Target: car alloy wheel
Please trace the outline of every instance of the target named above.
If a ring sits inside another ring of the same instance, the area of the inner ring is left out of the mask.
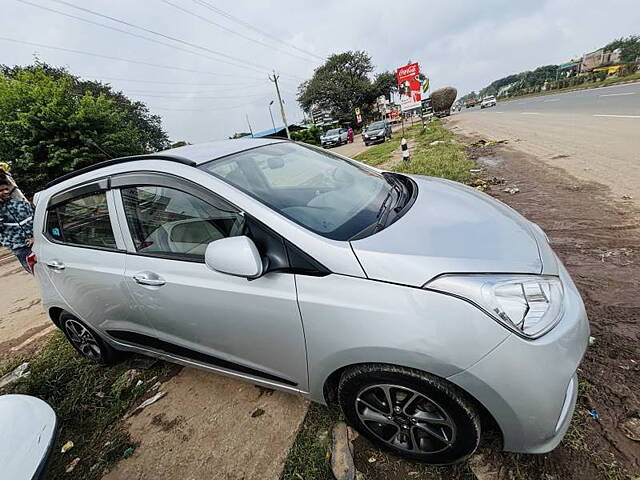
[[[337,392],[337,400],[348,422],[373,443],[391,450],[406,458],[437,465],[458,463],[471,456],[479,444],[481,433],[479,414],[472,400],[455,386],[443,379],[422,371],[387,364],[363,364],[348,369],[341,376]]]
[[[64,321],[64,329],[70,341],[77,350],[86,357],[93,361],[100,362],[104,361],[102,350],[99,343],[91,332],[86,327],[76,320],[69,318]]]
[[[452,446],[456,436],[456,428],[448,413],[437,403],[427,396],[408,387],[389,384],[376,384],[365,388],[358,393],[355,400],[355,409],[361,421],[372,434],[387,445],[407,452],[421,454],[430,454],[442,452]]]

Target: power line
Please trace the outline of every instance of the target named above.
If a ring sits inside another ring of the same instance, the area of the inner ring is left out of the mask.
[[[253,94],[249,95],[241,95],[220,97],[218,96],[204,96],[198,95],[197,100],[205,99],[216,100],[234,99],[241,98],[246,98],[265,97],[267,94]],[[168,99],[181,100],[190,96],[188,95],[167,97],[166,95],[159,95],[143,93],[137,94],[132,92],[131,95],[135,95],[140,97],[163,98]]]
[[[146,90],[126,89],[126,93],[136,94],[147,93],[151,94],[172,95],[197,95],[201,94],[205,95],[220,90],[225,91],[228,89],[219,89],[215,88],[207,91],[166,91],[150,90]],[[223,98],[240,98],[248,96],[246,95],[239,95],[235,96],[228,96]],[[255,86],[264,86],[264,84],[259,84]]]
[[[174,70],[202,74],[218,76],[229,76],[237,78],[238,74],[233,74],[217,72],[212,72],[190,69],[181,67],[158,64],[142,61],[128,59],[78,50],[54,46],[45,44],[14,39],[0,36],[0,40],[43,48],[84,55],[112,60],[121,61],[129,63],[143,65],[158,68]],[[248,77],[252,79],[259,79],[256,77]]]
[[[278,48],[248,36],[215,22],[208,18],[173,3],[168,0],[161,0],[162,2],[171,6],[185,13],[217,27],[225,31],[238,36],[247,40],[291,56],[307,62],[311,62],[316,63],[316,60],[309,59]]]
[[[199,52],[195,52],[166,42],[151,38],[98,22],[97,22],[45,6],[33,3],[27,0],[15,0],[15,1],[32,6],[33,7],[48,11],[94,25],[115,31],[161,45],[191,54],[237,67],[243,68],[245,66],[233,63],[208,55]]]
[[[245,68],[254,67],[253,69],[260,69],[266,71],[270,69],[265,66],[257,64],[214,50],[168,35],[143,27],[131,23],[126,21],[79,6],[75,5],[64,0],[51,0],[51,1],[71,7],[99,17],[108,19],[112,21],[126,25],[132,28],[147,32],[160,37],[171,40],[184,45],[201,50],[235,61],[242,62],[241,67]]]
[[[257,32],[264,36],[276,41],[293,49],[322,61],[325,61],[325,58],[302,49],[281,39],[278,37],[240,19],[212,5],[204,0],[192,0],[196,3],[226,18],[247,28]]]
[[[240,88],[244,87],[248,88],[263,85],[264,82],[249,84],[226,83],[224,84],[196,84],[184,82],[158,81],[150,80],[130,79],[118,77],[114,77],[91,74],[78,74],[79,76],[86,77],[99,77],[99,80],[86,80],[91,81],[103,82],[103,80],[110,80],[137,83],[154,84],[173,85],[177,85],[197,87],[223,87]]]

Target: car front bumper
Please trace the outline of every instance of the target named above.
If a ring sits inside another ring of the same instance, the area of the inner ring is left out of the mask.
[[[525,453],[545,453],[555,448],[563,438],[569,426],[577,399],[578,381],[576,372],[586,350],[590,332],[587,318],[582,299],[564,267],[560,264],[560,274],[565,290],[565,309],[563,317],[555,328],[537,340],[528,340],[512,334],[479,361],[466,370],[447,378],[466,391],[479,401],[491,414],[502,431],[504,450]]]
[[[385,138],[384,134],[383,136],[378,136],[374,137],[364,138],[364,142],[371,144],[372,143],[384,142]]]
[[[337,139],[333,140],[328,140],[321,142],[323,147],[329,147],[336,146],[340,144],[340,139]]]

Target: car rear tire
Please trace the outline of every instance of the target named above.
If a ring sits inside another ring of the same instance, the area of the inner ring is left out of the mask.
[[[59,323],[60,327],[67,338],[76,351],[86,358],[96,363],[107,365],[115,363],[119,357],[119,352],[105,342],[89,327],[82,321],[68,312],[63,312],[59,318]]]
[[[349,424],[374,443],[406,458],[436,465],[453,464],[463,461],[473,454],[479,443],[481,430],[479,414],[472,400],[456,387],[442,379],[420,371],[388,365],[362,365],[349,370],[342,375],[338,388],[338,401]]]

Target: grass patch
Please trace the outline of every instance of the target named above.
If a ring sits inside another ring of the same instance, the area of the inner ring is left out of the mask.
[[[332,428],[341,417],[338,411],[312,402],[296,438],[290,450],[281,475],[281,480],[323,480],[333,478],[329,464]]]
[[[444,178],[460,182],[464,182],[470,179],[470,169],[474,167],[474,162],[466,157],[450,131],[445,129],[439,120],[435,120],[427,124],[427,128],[418,132],[414,137],[416,144],[411,155],[411,160],[407,163],[402,162],[392,169],[400,173],[424,175]],[[442,142],[435,145],[429,145],[433,142]]]
[[[400,146],[401,138],[396,134],[392,139],[380,144],[372,146],[363,152],[353,157],[356,160],[372,166],[377,166],[389,160],[393,154]]]
[[[372,166],[378,166],[390,160],[395,151],[399,149],[402,136],[400,127],[395,127],[395,131],[391,140],[388,140],[383,143],[372,146],[363,152],[353,157],[356,160]],[[411,127],[405,127],[405,138],[408,139],[413,137],[418,131],[420,127],[418,126]]]
[[[30,362],[30,375],[4,388],[2,393],[17,393],[35,396],[49,403],[58,416],[58,435],[46,474],[46,478],[97,479],[120,459],[128,448],[135,447],[127,432],[118,427],[118,422],[129,408],[143,395],[153,382],[148,382],[154,377],[166,376],[173,367],[160,361],[147,370],[141,370],[141,375],[134,380],[141,380],[145,383],[136,389],[133,385],[120,391],[112,388],[125,371],[132,368],[131,363],[134,358],[110,367],[100,366],[80,356],[68,342],[61,332],[56,332],[44,348]],[[76,456],[81,459],[72,473],[65,473],[65,468]],[[60,454],[61,446],[69,440],[74,441],[74,447],[65,454]]]

